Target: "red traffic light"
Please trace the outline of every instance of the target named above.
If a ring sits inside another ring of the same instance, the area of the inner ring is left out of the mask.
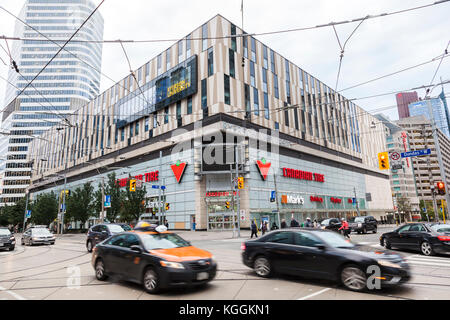
[[[445,185],[444,182],[440,181],[442,182],[438,182],[437,185],[438,193],[441,195],[445,195],[446,191],[445,189]]]

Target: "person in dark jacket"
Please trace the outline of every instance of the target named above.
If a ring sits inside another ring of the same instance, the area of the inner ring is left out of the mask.
[[[257,226],[254,221],[252,221],[251,228],[251,237],[252,239],[254,234],[255,235],[257,239],[258,236],[257,233]]]
[[[277,224],[274,222],[273,223],[271,227],[271,230],[277,230],[278,228]]]
[[[313,228],[314,225],[313,224],[311,221],[311,218],[308,217],[306,220],[306,223],[304,225],[305,228]]]
[[[285,220],[286,219],[282,219],[281,225],[281,229],[287,228],[287,224]]]
[[[295,219],[294,217],[291,221],[290,227],[299,227],[299,224]]]

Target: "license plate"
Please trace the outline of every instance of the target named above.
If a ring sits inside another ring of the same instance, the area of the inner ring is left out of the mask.
[[[206,272],[200,272],[202,273],[198,273],[197,276],[197,280],[202,281],[200,280],[205,280],[209,278],[209,274]]]

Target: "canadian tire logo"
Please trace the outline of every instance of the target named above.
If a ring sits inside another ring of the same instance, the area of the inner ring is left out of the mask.
[[[267,176],[271,166],[271,163],[266,161],[267,160],[263,158],[262,160],[258,160],[257,159],[256,164],[263,179],[264,180],[266,180]]]
[[[178,183],[180,183],[181,180],[184,174],[184,172],[187,166],[187,163],[182,163],[179,161],[177,161],[177,163],[173,165],[171,165],[171,168]]]

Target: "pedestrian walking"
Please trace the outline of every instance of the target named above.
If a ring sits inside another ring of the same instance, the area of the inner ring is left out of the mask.
[[[312,222],[311,223],[311,218],[309,217],[307,217],[306,222],[304,225],[305,228],[313,228],[314,226]]]
[[[257,238],[258,237],[257,232],[257,226],[255,222],[253,221],[252,220],[251,229],[251,237],[252,239],[254,234],[256,237]]]
[[[342,218],[341,221],[342,221],[342,225],[341,226],[338,230],[342,230],[343,231],[343,235],[348,238],[350,239],[350,231],[348,222],[344,219],[346,218]]]
[[[281,229],[283,229],[287,228],[287,224],[285,220],[286,219],[282,219],[281,225]]]
[[[278,227],[274,221],[271,228],[271,230],[277,230],[278,228]]]
[[[320,227],[320,223],[315,219],[313,223],[313,227],[317,229],[321,228]]]
[[[266,232],[268,228],[267,227],[267,223],[266,221],[262,221],[261,226],[262,235],[264,235]]]
[[[292,218],[290,225],[290,227],[298,227],[301,225],[294,219],[296,218]]]

